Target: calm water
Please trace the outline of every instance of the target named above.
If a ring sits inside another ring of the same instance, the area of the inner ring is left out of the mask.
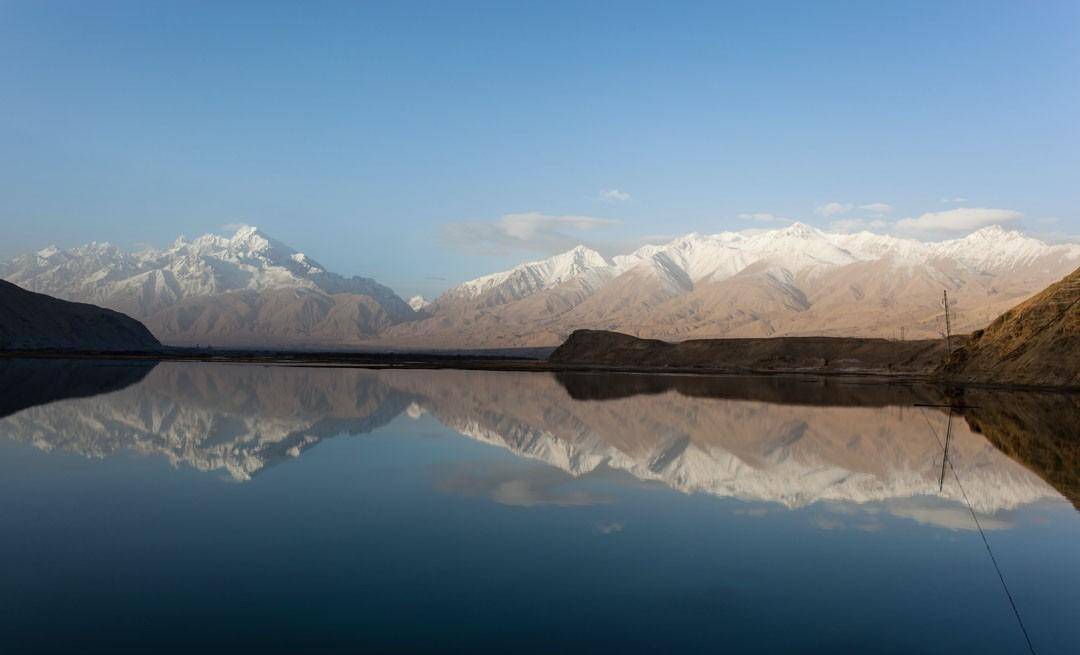
[[[972,407],[952,418],[934,405],[948,402],[935,389],[803,380],[346,369],[163,363],[156,366],[57,362],[0,362],[0,652],[135,650],[269,651],[672,652],[1027,652],[1024,636],[969,508],[973,508],[1037,653],[1080,652],[1080,436],[1080,399],[1058,395],[973,393],[952,401]]]

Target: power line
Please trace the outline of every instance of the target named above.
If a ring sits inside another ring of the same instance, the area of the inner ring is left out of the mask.
[[[943,467],[946,460],[959,488],[984,544],[987,552],[997,574],[1002,587],[1007,597],[1017,622],[1024,637],[1028,648],[1032,655],[1036,655],[1030,636],[1023,622],[1013,597],[1007,585],[1000,567],[992,551],[990,543],[974,509],[961,483],[955,467],[947,456],[947,450],[922,408],[919,408],[933,435],[943,449],[944,455]],[[950,409],[948,416],[949,426],[951,432],[952,410]]]

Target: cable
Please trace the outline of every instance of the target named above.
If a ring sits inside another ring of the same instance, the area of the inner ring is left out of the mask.
[[[966,504],[970,512],[1005,593],[1007,597],[1015,617],[1027,644],[1028,648],[1032,655],[1036,655],[1030,636],[1022,620],[1016,604],[1003,576],[1001,569],[992,551],[990,544],[973,507],[960,481],[957,471],[948,457],[944,445],[926,415],[925,410],[919,408],[933,435],[943,450],[943,456],[952,472]],[[947,420],[952,421],[951,410]]]

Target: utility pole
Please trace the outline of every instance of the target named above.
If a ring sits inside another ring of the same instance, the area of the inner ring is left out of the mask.
[[[943,304],[945,312],[946,341],[948,354],[951,356],[952,351],[951,346],[951,326],[949,314],[949,308],[948,303],[947,290],[943,290]]]
[[[951,442],[953,410],[951,406],[950,406],[948,414],[948,419],[941,471],[939,479],[939,492],[943,492],[943,485],[948,457],[950,441]]]

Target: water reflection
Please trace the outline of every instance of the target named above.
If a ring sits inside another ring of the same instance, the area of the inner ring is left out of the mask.
[[[427,414],[462,435],[553,466],[523,478],[517,469],[457,464],[436,470],[436,487],[449,493],[485,497],[509,505],[578,505],[603,502],[605,497],[566,487],[565,480],[614,471],[683,492],[768,502],[794,509],[818,502],[857,507],[877,502],[893,515],[950,528],[971,528],[957,484],[941,479],[942,451],[933,429],[943,435],[947,417],[942,409],[915,406],[948,402],[938,388],[782,378],[703,378],[699,377],[350,369],[245,365],[163,363],[156,366],[115,366],[84,362],[30,362],[4,367],[5,376],[50,382],[12,385],[0,434],[48,450],[58,449],[103,458],[124,450],[167,457],[173,464],[223,472],[242,482],[279,462],[297,457],[326,438],[373,432],[400,416],[417,419]],[[1063,494],[1076,503],[1080,408],[1075,397],[1046,394],[1005,394],[979,390],[961,400],[972,408],[954,424],[948,453],[976,510],[988,516]],[[988,519],[983,527],[1006,528],[1007,518]],[[85,398],[95,388],[109,392]]]
[[[93,396],[125,388],[142,380],[156,366],[154,362],[98,361],[49,359],[39,360],[8,359],[0,363],[0,418],[30,407],[64,399]]]

